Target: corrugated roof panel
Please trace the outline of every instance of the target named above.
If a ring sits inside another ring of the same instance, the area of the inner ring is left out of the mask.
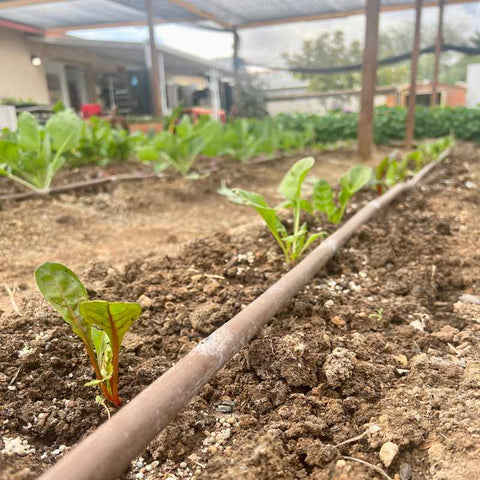
[[[164,19],[169,21],[182,20],[180,21],[199,20],[202,18],[166,0],[154,0],[153,4],[155,16],[159,19]],[[145,0],[114,0],[117,2],[124,5],[130,6],[138,10],[144,11],[145,5]]]
[[[266,1],[250,0],[244,0],[237,2],[230,0],[189,0],[189,3],[200,9],[216,15],[229,23],[236,25],[249,24],[247,23],[309,16],[324,13],[340,12],[365,8],[366,0],[270,0]]]
[[[50,28],[67,26],[88,25],[129,21],[138,21],[145,20],[145,13],[113,1],[109,0],[73,0],[75,1],[48,3],[16,8],[0,9],[0,18],[41,28]]]
[[[240,27],[258,23],[262,24],[280,22],[290,19],[298,19],[338,13],[365,10],[366,0],[183,0],[184,8],[168,0],[153,0],[156,18],[171,22],[179,21],[192,22],[202,20],[201,11],[214,16],[224,25]],[[87,25],[109,24],[144,21],[146,16],[144,10],[144,0],[52,0],[52,3],[25,5],[13,8],[1,8],[5,0],[0,0],[0,19],[5,19],[41,28],[71,27]],[[414,0],[382,0],[382,7],[391,7],[407,5],[412,7]],[[455,0],[455,3],[467,3],[475,0]],[[11,5],[13,0],[8,0]],[[193,9],[188,9],[189,4]],[[429,1],[430,5],[435,4]]]

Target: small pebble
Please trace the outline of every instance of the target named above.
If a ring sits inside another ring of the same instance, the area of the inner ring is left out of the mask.
[[[387,442],[382,445],[379,454],[380,459],[384,465],[387,469],[392,463],[399,451],[398,445],[392,442]]]
[[[185,469],[187,467],[187,463],[186,462],[182,462],[179,464],[180,468]]]
[[[412,469],[411,465],[406,463],[402,463],[400,467],[399,474],[401,480],[410,480],[412,477]]]
[[[136,479],[141,480],[144,478],[144,473],[140,472],[136,474],[135,477]]]

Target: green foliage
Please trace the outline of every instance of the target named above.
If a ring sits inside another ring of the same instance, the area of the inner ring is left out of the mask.
[[[422,143],[418,149],[405,155],[399,159],[396,151],[381,160],[375,169],[375,183],[378,195],[382,194],[385,188],[390,188],[399,182],[403,181],[409,176],[419,171],[426,164],[437,159],[443,151],[453,145],[453,138],[450,136],[433,141]]]
[[[141,161],[154,162],[157,170],[161,170],[170,165],[184,176],[188,176],[193,165],[199,154],[203,151],[207,149],[209,145],[220,132],[222,128],[220,123],[205,117],[200,120],[197,124],[193,124],[189,116],[184,116],[175,129],[174,135],[168,131],[163,131],[156,135],[151,143],[143,146],[137,152],[137,156]]]
[[[332,188],[326,180],[322,179],[318,180],[314,185],[313,197],[312,202],[315,211],[324,213],[327,217],[329,222],[337,224],[341,221],[349,202],[353,195],[366,185],[371,181],[373,170],[369,167],[358,165],[351,168],[344,174],[340,178],[340,190],[336,200]]]
[[[480,142],[480,109],[461,107],[427,107],[417,106],[415,113],[415,139],[444,137],[451,134],[459,139]],[[282,131],[286,129],[302,132],[308,129],[314,132],[312,138],[307,144],[312,145],[323,144],[356,138],[358,125],[358,113],[345,113],[338,110],[332,110],[321,116],[310,114],[279,114],[274,121]],[[392,141],[399,141],[404,139],[405,133],[406,109],[402,107],[376,107],[374,121],[374,141],[378,144],[387,144]]]
[[[49,190],[52,179],[65,162],[64,155],[76,147],[80,137],[82,122],[72,111],[66,110],[52,116],[43,129],[30,113],[24,112],[18,117],[18,130],[17,135],[13,135],[0,139],[0,175],[4,175],[32,190]]]
[[[278,187],[278,192],[284,197],[285,201],[275,207],[270,207],[264,197],[260,194],[239,189],[229,190],[224,184],[219,192],[236,203],[241,203],[253,207],[262,218],[283,252],[287,263],[293,263],[318,238],[324,235],[324,232],[309,234],[307,224],[300,221],[301,211],[312,213],[312,208],[310,202],[302,196],[302,186],[306,176],[313,166],[315,161],[311,156],[297,161],[286,174]],[[280,209],[289,209],[293,215],[293,230],[291,235],[277,214]]]
[[[62,100],[58,100],[53,106],[52,109],[53,113],[58,113],[62,111],[66,110],[66,108]]]
[[[121,406],[121,400],[118,393],[119,373],[119,353],[123,338],[134,322],[140,316],[142,309],[138,304],[123,302],[89,301],[87,291],[79,279],[72,271],[62,264],[48,262],[39,266],[35,271],[35,278],[38,288],[45,298],[71,327],[73,332],[81,339],[85,346],[90,361],[94,369],[96,378],[85,385],[90,386],[99,386],[103,396],[117,406]]]
[[[144,137],[142,133],[138,132],[131,134],[121,128],[113,128],[108,120],[95,117],[91,117],[87,122],[83,122],[80,140],[77,148],[69,157],[67,161],[70,166],[77,166],[89,164],[93,164],[106,165],[112,162],[123,162],[128,160],[133,154],[137,146],[144,142]]]
[[[314,40],[304,40],[301,52],[289,57],[288,55],[285,56],[290,67],[303,68],[321,68],[339,66],[361,63],[362,59],[362,51],[360,42],[356,39],[347,44],[344,33],[339,30],[333,32],[323,33]],[[307,79],[311,82],[309,86],[312,90],[321,91],[353,88],[360,84],[361,76],[359,72],[348,72],[328,75],[300,75],[301,78]]]

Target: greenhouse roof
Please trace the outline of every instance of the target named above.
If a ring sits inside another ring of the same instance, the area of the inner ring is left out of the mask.
[[[230,30],[304,21],[338,18],[365,13],[366,0],[270,0],[266,1],[248,0],[153,0],[153,7],[156,23],[186,23],[195,24],[208,28],[216,28]],[[0,0],[0,21],[11,22],[37,28],[48,33],[60,33],[71,30],[137,25],[146,25],[145,0]],[[381,0],[381,11],[394,11],[414,8],[414,0]],[[439,5],[437,0],[424,0],[423,7],[430,7]],[[477,0],[446,0],[446,4],[470,3]]]

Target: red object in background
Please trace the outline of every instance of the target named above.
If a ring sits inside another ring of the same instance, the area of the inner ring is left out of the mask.
[[[199,107],[193,107],[191,108],[184,109],[183,108],[182,113],[189,114],[191,115],[194,122],[197,121],[199,116],[201,115],[205,115],[212,116],[213,112],[211,109]],[[219,110],[219,120],[224,123],[225,123],[226,119],[226,114],[224,110]]]
[[[93,104],[82,104],[81,109],[82,117],[86,119],[91,117],[92,116],[100,116],[102,113],[102,108],[100,104],[95,103]]]

